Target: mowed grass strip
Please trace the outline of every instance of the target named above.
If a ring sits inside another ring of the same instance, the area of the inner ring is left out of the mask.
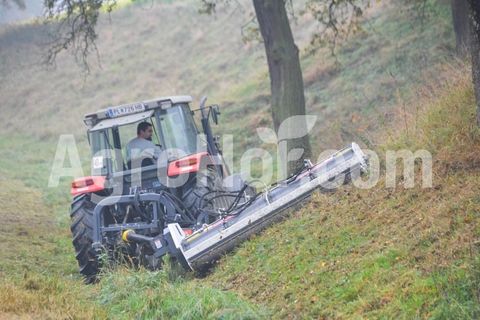
[[[71,265],[70,260],[61,249],[67,238],[67,230],[59,228],[51,209],[43,204],[41,192],[35,189],[27,187],[21,182],[16,180],[8,180],[4,176],[0,181],[0,205],[2,222],[0,226],[0,318],[53,319],[75,318],[90,319],[99,314],[93,301],[95,287],[85,287],[78,278],[65,276],[75,270],[75,266]]]

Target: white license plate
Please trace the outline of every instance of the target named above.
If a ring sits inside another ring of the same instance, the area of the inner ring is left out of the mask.
[[[140,112],[145,110],[145,105],[141,103],[138,104],[128,105],[111,108],[107,109],[107,117],[112,118],[128,114]]]

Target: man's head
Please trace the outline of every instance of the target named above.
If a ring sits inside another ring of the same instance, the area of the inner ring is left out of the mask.
[[[146,122],[142,122],[138,124],[137,129],[137,137],[142,138],[147,140],[151,140],[152,138],[153,131],[152,126],[150,123]]]

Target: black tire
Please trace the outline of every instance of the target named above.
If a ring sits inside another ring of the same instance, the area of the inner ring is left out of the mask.
[[[71,230],[73,239],[72,241],[75,251],[80,273],[84,276],[86,283],[92,283],[96,281],[100,269],[99,258],[92,246],[93,240],[93,213],[95,205],[90,199],[90,195],[80,195],[73,200],[71,207]]]
[[[205,203],[206,197],[203,196],[210,193],[212,197],[215,191],[223,191],[222,180],[217,171],[213,167],[209,167],[206,169],[198,172],[195,180],[191,188],[185,192],[182,198],[182,202],[187,209],[196,216],[197,216],[200,209],[207,208],[211,210],[219,207],[223,207],[227,206],[226,199],[219,198],[213,206]]]

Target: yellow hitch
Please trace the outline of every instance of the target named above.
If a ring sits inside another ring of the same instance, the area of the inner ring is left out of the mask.
[[[128,235],[131,233],[133,233],[134,235],[135,231],[131,229],[129,229],[124,231],[123,230],[122,236],[122,240],[126,242],[128,242]]]

